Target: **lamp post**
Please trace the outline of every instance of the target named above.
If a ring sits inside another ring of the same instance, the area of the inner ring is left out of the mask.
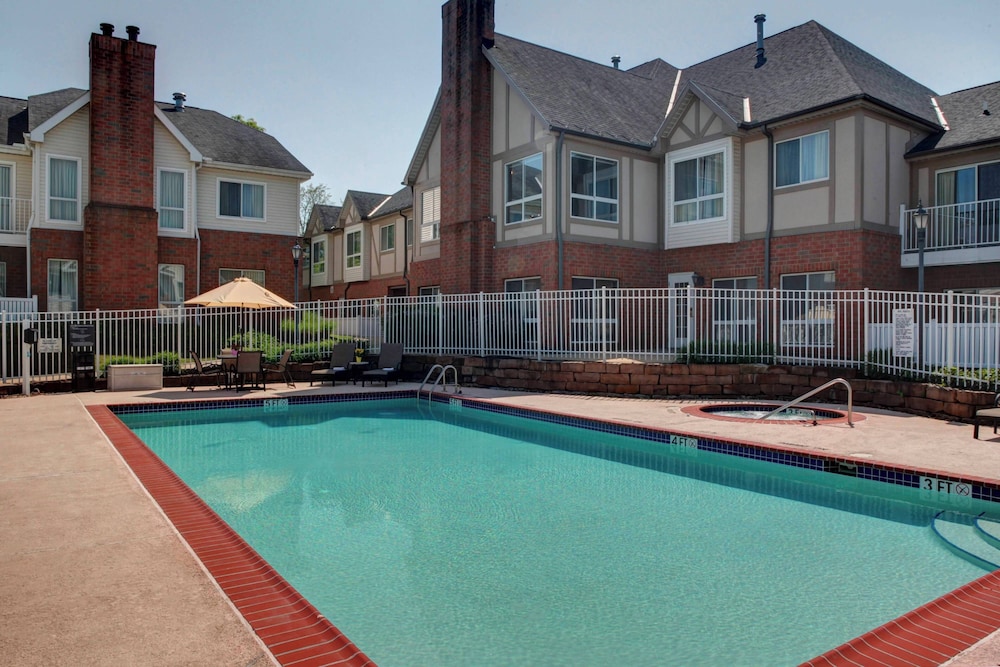
[[[929,215],[922,205],[922,201],[918,200],[918,209],[913,213],[913,218],[917,231],[918,259],[918,292],[924,292],[924,253],[926,245],[927,225],[928,225]]]
[[[291,248],[294,268],[294,299],[297,307],[299,300],[299,263],[303,253],[303,249],[298,242]],[[295,343],[299,344],[299,314],[297,308],[294,315],[295,329]]]

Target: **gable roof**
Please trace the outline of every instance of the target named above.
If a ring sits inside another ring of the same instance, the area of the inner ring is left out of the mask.
[[[746,126],[754,126],[855,99],[867,99],[929,125],[937,126],[937,118],[930,101],[934,92],[814,21],[803,24],[764,39],[766,64],[756,69],[756,42],[694,65],[683,72],[682,79],[694,81],[738,97],[750,99],[752,117]]]
[[[487,57],[551,130],[558,130],[646,148],[654,144],[676,77],[676,68],[661,60],[650,61],[631,70],[619,70],[497,33],[493,47],[485,51]]]
[[[349,200],[353,204],[362,220],[368,219],[369,215],[374,211],[384,202],[390,198],[390,195],[384,194],[352,190],[348,190],[344,200],[344,208],[347,209]]]
[[[368,214],[371,217],[381,217],[398,213],[412,207],[412,190],[408,187],[403,187],[392,195],[387,198]]]
[[[251,167],[261,167],[310,174],[309,170],[274,137],[217,112],[186,105],[183,111],[177,111],[173,103],[156,102],[157,106],[171,123],[196,147],[201,154],[212,161]]]
[[[310,217],[309,228],[317,231],[328,232],[337,229],[342,208],[341,206],[321,204],[315,204],[310,213]]]
[[[27,100],[5,97],[0,97],[0,145],[10,145],[24,143],[23,134],[28,131]]]
[[[87,90],[75,88],[67,88],[28,97],[27,104],[29,119],[28,132],[33,131],[67,106],[87,93]]]
[[[989,143],[1000,143],[1000,81],[956,92],[937,98],[938,104],[947,125],[947,130],[935,133],[925,138],[906,155],[910,156],[921,153],[971,147]],[[989,115],[982,112],[984,103],[989,111]]]

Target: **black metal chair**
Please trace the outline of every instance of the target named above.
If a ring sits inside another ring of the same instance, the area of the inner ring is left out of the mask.
[[[289,348],[284,351],[277,363],[264,364],[264,373],[270,371],[279,373],[289,387],[296,387],[289,368],[290,358],[294,350]]]
[[[993,407],[979,410],[976,411],[974,426],[974,438],[978,440],[980,425],[992,421],[993,429],[993,433],[996,434],[998,430],[998,425],[1000,425],[1000,392],[994,398]]]
[[[186,390],[190,391],[194,391],[196,380],[201,377],[207,375],[216,375],[216,386],[219,385],[223,370],[221,365],[212,363],[204,364],[197,353],[193,351],[189,351],[189,355],[194,363],[194,370],[189,374]]]
[[[371,381],[377,381],[382,380],[387,387],[389,379],[398,382],[397,378],[403,357],[403,344],[383,343],[381,347],[378,359],[376,363],[376,368],[366,371],[361,374],[362,386],[364,386],[366,380]]]
[[[313,370],[310,376],[310,387],[315,381],[322,382],[329,380],[335,387],[337,379],[348,379],[349,375],[350,364],[354,357],[355,343],[347,341],[335,344],[331,352],[330,366],[328,368]]]
[[[240,351],[237,355],[235,370],[235,376],[236,390],[249,389],[253,388],[266,389],[266,382],[262,359],[263,356],[261,351]]]

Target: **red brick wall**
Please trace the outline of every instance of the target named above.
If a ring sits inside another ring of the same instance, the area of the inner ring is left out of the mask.
[[[492,94],[491,67],[482,52],[484,41],[491,46],[494,33],[494,0],[450,0],[442,9],[443,33],[442,50],[441,127],[441,162],[448,167],[441,171],[441,245],[440,286],[445,293],[474,293],[485,289],[493,274],[492,259],[493,224],[490,220],[490,180]]]
[[[152,209],[108,205],[92,202],[84,208],[83,261],[81,268],[80,308],[109,310],[143,308],[156,308],[158,304],[157,213]]]
[[[32,292],[38,296],[39,310],[44,311],[48,310],[47,289],[48,259],[58,259],[77,260],[81,265],[83,260],[83,232],[53,230],[35,227],[32,231],[31,240],[31,278]]]
[[[265,270],[266,288],[287,299],[293,301],[295,273],[290,249],[295,245],[297,237],[204,229],[200,231],[202,256],[201,283],[195,293],[200,293],[219,286],[219,268]],[[193,285],[195,280],[193,272],[188,276],[188,284]],[[304,284],[300,283],[300,300],[305,294]]]
[[[27,258],[25,249],[18,247],[6,247],[0,246],[0,263],[4,263],[6,274],[6,291],[5,296],[13,298],[25,298],[32,295],[26,294],[27,278]]]

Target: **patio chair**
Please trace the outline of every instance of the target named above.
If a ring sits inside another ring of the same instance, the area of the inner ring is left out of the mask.
[[[253,388],[266,389],[266,382],[262,362],[262,351],[240,351],[237,355],[235,370],[235,375],[236,391],[242,390],[245,386],[248,389]]]
[[[295,388],[295,384],[289,369],[290,358],[294,350],[289,348],[284,351],[277,363],[270,363],[264,364],[264,372],[270,371],[279,373],[285,381],[287,386]]]
[[[361,376],[363,387],[366,380],[373,381],[377,381],[382,380],[387,387],[390,378],[398,383],[397,377],[402,362],[403,354],[403,344],[383,343],[380,349],[378,360],[376,363],[376,368],[372,370],[364,371]]]
[[[194,364],[194,368],[190,374],[187,383],[186,390],[194,392],[196,379],[204,375],[216,375],[216,387],[220,382],[223,370],[221,365],[213,363],[203,364],[198,354],[190,349],[188,353]]]
[[[329,380],[335,387],[337,378],[348,379],[349,375],[350,364],[354,357],[355,343],[348,341],[335,344],[331,352],[330,364],[329,368],[313,370],[310,376],[310,387],[315,381],[322,382]]]
[[[998,429],[998,423],[1000,423],[1000,392],[994,398],[993,407],[979,410],[976,411],[974,426],[974,438],[979,440],[979,433],[980,425],[992,420],[993,429],[993,433],[996,434]]]

